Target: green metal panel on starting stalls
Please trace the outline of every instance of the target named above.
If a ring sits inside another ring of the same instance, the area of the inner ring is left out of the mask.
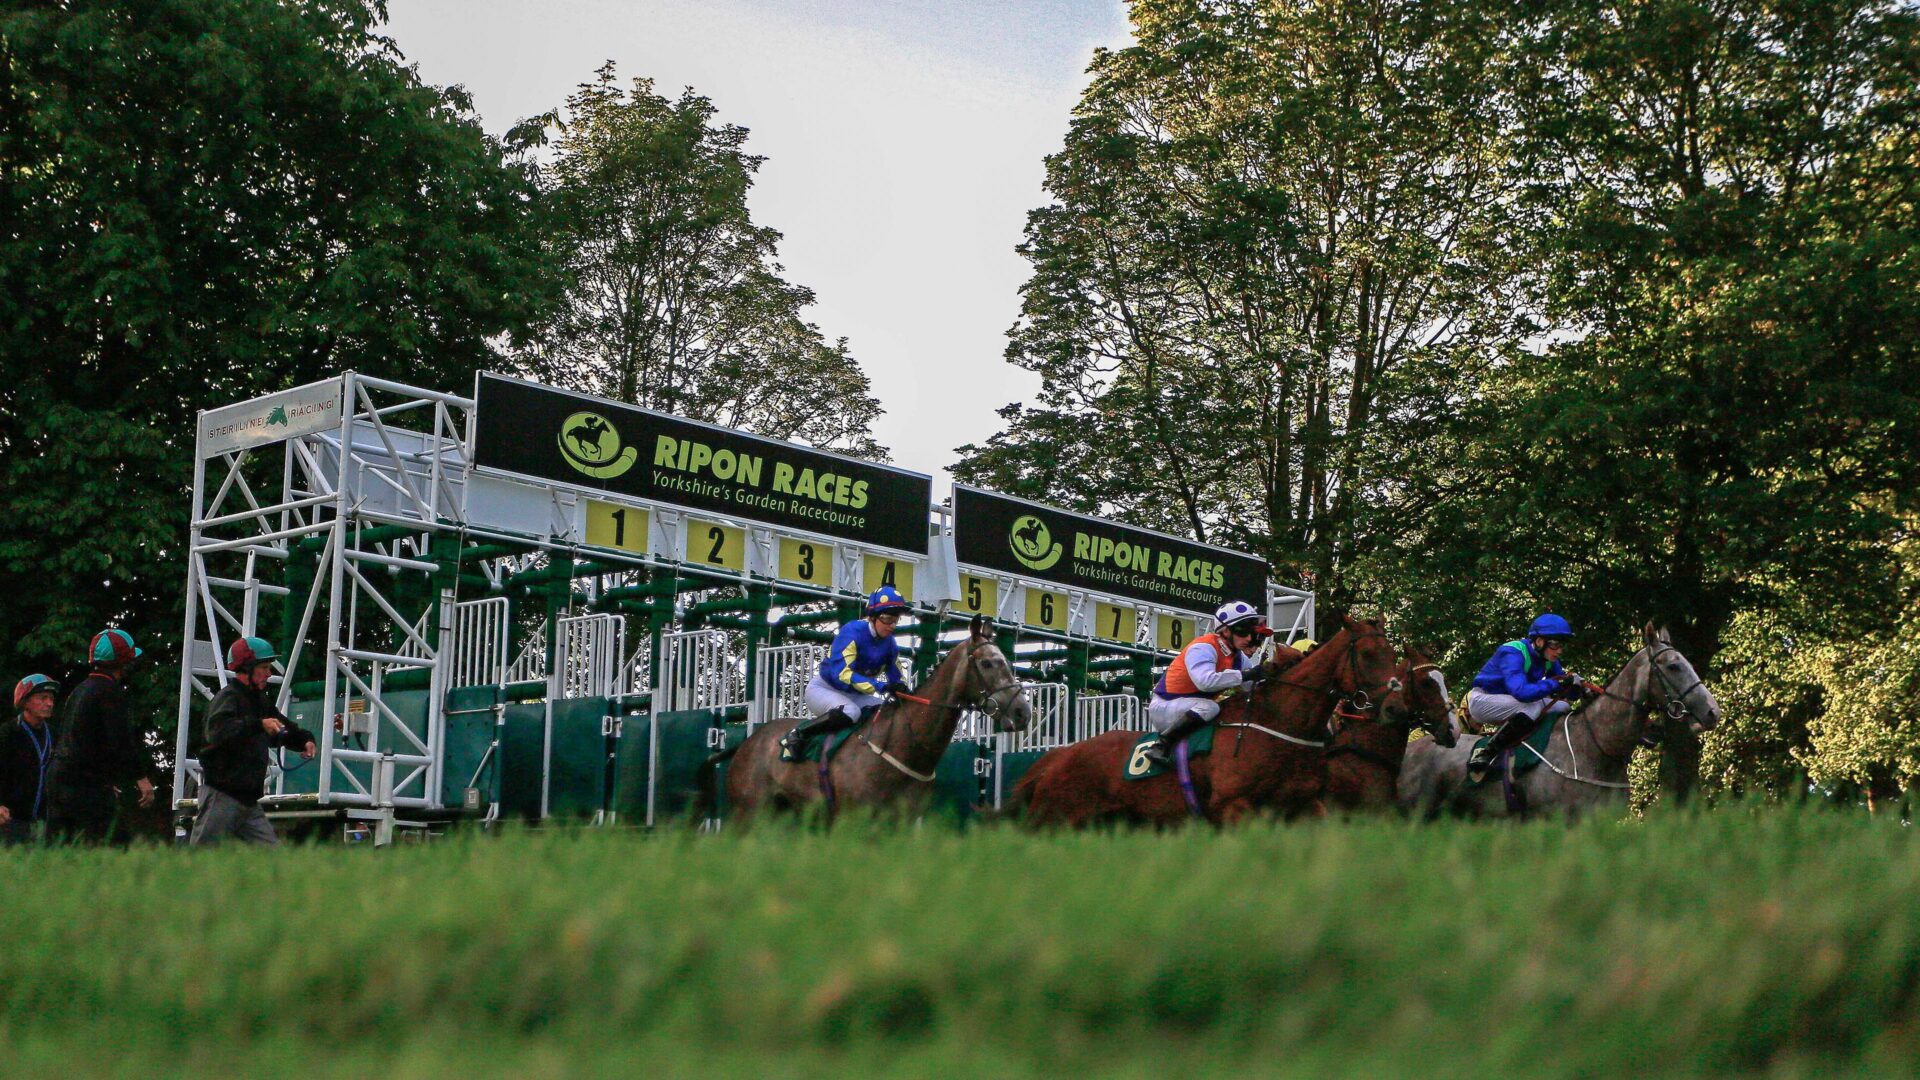
[[[716,710],[686,710],[629,719],[619,747],[612,807],[626,824],[646,823],[651,779],[654,824],[665,825],[687,816],[696,801],[699,766],[712,754],[719,737],[711,733],[723,727],[724,712]],[[724,783],[723,776],[716,774],[715,784]]]
[[[377,707],[368,702],[364,711],[349,713],[356,721],[368,719],[377,724],[378,742],[363,734],[335,735],[334,747],[361,750],[374,747],[400,754],[418,754],[419,748]],[[414,732],[425,733],[429,693],[423,690],[383,692],[381,701]],[[288,794],[317,792],[319,785],[320,770],[318,760],[306,761],[290,751],[275,758],[284,760],[287,767],[283,791]],[[322,704],[318,699],[291,702],[287,713],[298,726],[319,738],[323,729],[332,720],[322,715]],[[354,790],[338,772],[342,764],[367,790],[372,791],[373,764],[369,762],[336,763],[336,773],[331,785],[333,791]],[[396,782],[403,778],[410,769],[396,770]],[[417,788],[400,794],[418,794]],[[355,703],[364,700],[356,696]]]
[[[1012,798],[1015,786],[1026,773],[1046,752],[1042,750],[1010,751],[1001,755],[998,766],[999,773],[994,779],[1003,806]]]
[[[552,755],[548,793],[548,814],[555,818],[589,816],[607,808],[605,765],[607,752],[605,721],[610,711],[609,699],[596,697],[553,701]]]
[[[500,813],[502,817],[537,819],[540,815],[544,753],[545,703],[510,704],[505,707],[500,752]]]
[[[978,762],[991,759],[991,748],[972,741],[958,741],[949,745],[936,766],[930,810],[934,814],[960,821],[968,820],[977,813],[981,799],[981,778]]]
[[[497,724],[495,707],[503,703],[501,687],[489,685],[453,689],[447,693],[445,703],[444,764],[440,799],[447,808],[463,808],[468,787],[477,788],[479,810],[484,810],[499,798],[500,754],[491,751]]]

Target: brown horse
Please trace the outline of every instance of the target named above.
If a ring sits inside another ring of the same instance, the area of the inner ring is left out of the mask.
[[[1375,718],[1358,717],[1343,723],[1339,713],[1326,755],[1328,802],[1343,809],[1385,809],[1397,806],[1397,783],[1412,728],[1423,728],[1441,745],[1451,747],[1457,739],[1452,724],[1452,704],[1441,671],[1418,646],[1409,645],[1397,678],[1400,685],[1391,692]]]
[[[696,820],[707,818],[714,804],[714,775],[719,764],[733,758],[726,780],[727,814],[742,823],[762,808],[793,811],[822,806],[829,813],[843,804],[876,807],[896,804],[911,815],[925,809],[937,764],[951,742],[961,711],[972,707],[991,717],[998,731],[1023,731],[1031,720],[1031,708],[1009,662],[992,641],[986,619],[975,618],[968,639],[953,648],[927,681],[908,697],[891,700],[831,758],[824,783],[818,761],[782,762],[779,741],[797,722],[787,718],[763,724],[738,746],[711,756],[699,768]]]
[[[1196,797],[1206,819],[1218,825],[1233,824],[1252,813],[1272,809],[1290,816],[1325,812],[1321,802],[1326,778],[1324,755],[1329,717],[1335,707],[1358,713],[1374,711],[1381,693],[1392,688],[1397,656],[1377,621],[1347,619],[1344,628],[1312,652],[1244,695],[1236,695],[1225,702],[1213,753],[1192,760],[1191,771]],[[1192,817],[1173,770],[1146,780],[1124,780],[1123,771],[1139,732],[1115,731],[1045,753],[1015,788],[1015,800],[1031,824],[1080,826],[1109,821],[1175,825]]]

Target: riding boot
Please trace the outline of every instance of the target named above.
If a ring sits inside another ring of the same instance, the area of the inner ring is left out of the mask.
[[[1199,712],[1190,710],[1181,717],[1153,743],[1144,751],[1144,755],[1150,760],[1161,766],[1169,765],[1178,742],[1204,723],[1205,719]]]
[[[836,711],[825,715],[801,720],[782,738],[780,743],[783,759],[797,760],[807,740],[815,734],[833,731],[848,725],[844,715]]]
[[[1523,715],[1516,715],[1507,721],[1490,737],[1472,752],[1467,766],[1470,779],[1476,783],[1482,781],[1500,754],[1517,746],[1537,729],[1539,720]]]

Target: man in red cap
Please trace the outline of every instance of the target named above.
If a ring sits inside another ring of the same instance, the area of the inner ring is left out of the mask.
[[[86,843],[126,844],[132,835],[120,816],[119,794],[124,787],[137,787],[140,807],[152,806],[155,791],[148,775],[153,763],[138,730],[128,719],[124,679],[129,666],[143,653],[124,630],[108,629],[94,636],[89,652],[90,674],[69,694],[60,708],[59,733],[51,758],[47,780],[48,830],[51,837]]]

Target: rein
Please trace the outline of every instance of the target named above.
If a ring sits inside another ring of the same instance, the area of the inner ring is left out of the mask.
[[[1010,679],[1007,684],[995,688],[984,695],[985,705],[979,700],[955,702],[939,702],[903,691],[893,692],[895,698],[937,710],[963,710],[971,706],[982,711],[998,723],[1000,713],[1005,711],[1009,704],[1003,703],[996,708],[992,707],[992,700],[1011,689],[1017,697],[1019,690],[1019,681]],[[913,769],[862,732],[857,737],[875,755],[912,780],[923,783],[935,781],[937,769],[923,773]],[[965,662],[970,674],[974,663],[972,653],[975,644],[970,642],[966,646],[968,654]],[[889,713],[888,736],[892,734],[896,714]],[[907,729],[910,741],[915,737],[915,729],[910,720]]]

